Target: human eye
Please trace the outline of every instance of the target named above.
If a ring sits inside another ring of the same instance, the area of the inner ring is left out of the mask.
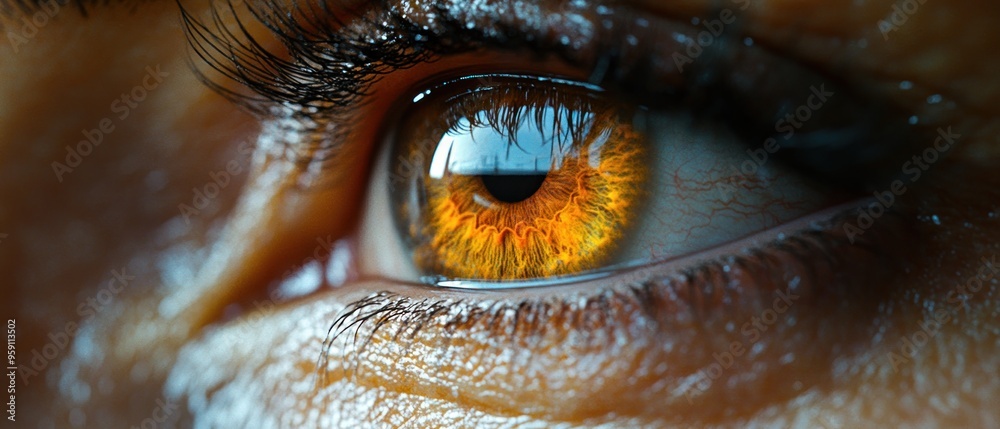
[[[855,100],[833,103],[830,85],[818,76],[807,92],[789,90],[784,85],[758,89],[801,94],[807,117],[823,125],[797,129],[782,116],[794,113],[790,98],[767,120],[772,129],[750,125],[756,118],[736,109],[720,112],[691,100],[707,96],[695,88],[676,88],[653,97],[654,107],[618,102],[601,87],[545,77],[501,74],[470,76],[418,91],[411,106],[403,109],[396,125],[388,130],[387,160],[376,167],[364,231],[400,230],[401,243],[387,247],[385,234],[362,234],[361,255],[380,259],[371,265],[382,274],[467,287],[490,287],[473,280],[508,281],[491,287],[519,287],[525,283],[509,280],[571,279],[573,274],[599,275],[603,268],[633,266],[684,256],[747,236],[846,201],[846,193],[802,176],[774,161],[783,144],[789,152],[804,152],[803,141],[827,139],[827,145],[866,144],[871,137],[860,120],[831,125],[833,116],[864,112]],[[759,136],[759,147],[748,147],[742,140]],[[752,94],[734,94],[724,100],[734,103]],[[384,213],[393,213],[393,224],[386,226]],[[412,254],[412,270],[402,261]],[[878,126],[893,129],[891,120]],[[828,163],[822,167],[832,170],[839,168]],[[888,147],[900,143],[881,141]],[[801,222],[795,228],[810,229]]]
[[[534,76],[489,75],[457,80],[428,90],[404,112],[394,131],[387,172],[378,166],[370,201],[386,206],[369,212],[370,225],[362,229],[376,231],[394,227],[380,224],[379,211],[393,213],[403,246],[384,246],[381,236],[362,243],[362,253],[369,247],[386,262],[373,265],[387,267],[407,266],[391,260],[393,248],[412,256],[414,266],[425,280],[472,286],[474,282],[456,283],[458,279],[503,281],[566,278],[607,267],[647,263],[663,255],[679,256],[728,241],[742,229],[752,229],[820,205],[829,197],[806,195],[812,190],[803,184],[778,179],[781,169],[754,166],[745,183],[727,183],[733,173],[718,166],[739,164],[745,152],[724,147],[735,138],[730,131],[695,120],[688,112],[664,112],[614,103],[602,89]],[[755,184],[774,183],[758,192],[741,192]],[[710,221],[696,228],[686,225],[696,218]],[[772,209],[763,207],[767,201],[784,203]],[[512,281],[505,284],[513,288],[524,283]],[[389,177],[388,187],[376,177]],[[726,211],[737,204],[748,208]]]
[[[190,60],[179,89],[156,93],[157,110],[123,126],[104,143],[146,141],[135,157],[93,162],[121,172],[160,148],[193,142],[249,142],[211,145],[213,154],[161,157],[177,171],[207,171],[222,200],[172,210],[176,199],[152,193],[135,201],[170,201],[172,218],[149,234],[151,251],[134,251],[129,267],[144,267],[137,282],[89,320],[48,382],[70,426],[127,426],[148,417],[148,411],[125,412],[122,404],[172,404],[163,425],[205,427],[672,427],[701,426],[830,427],[954,423],[983,427],[995,419],[988,406],[996,393],[993,352],[995,198],[989,165],[996,96],[985,68],[956,60],[961,44],[920,38],[921,29],[949,35],[962,27],[993,28],[977,19],[943,25],[928,8],[961,12],[961,6],[907,5],[873,5],[792,5],[735,0],[700,4],[563,1],[247,1],[181,5],[181,24],[164,25],[190,50],[171,48],[170,58]],[[177,178],[162,186],[188,197],[208,188]],[[250,124],[212,99],[217,94],[253,115]],[[221,184],[215,160],[241,165]],[[74,190],[95,180],[82,168],[68,184]]]

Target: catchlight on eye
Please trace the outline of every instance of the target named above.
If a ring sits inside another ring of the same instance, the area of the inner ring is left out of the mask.
[[[407,110],[395,136],[394,155],[390,161],[390,198],[401,236],[411,249],[416,270],[427,276],[489,280],[521,280],[572,274],[604,266],[622,241],[641,202],[648,171],[645,138],[637,127],[643,112],[606,100],[598,88],[559,80],[517,76],[492,76],[458,79],[421,94]]]

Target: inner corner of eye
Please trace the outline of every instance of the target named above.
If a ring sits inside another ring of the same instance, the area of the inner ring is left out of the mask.
[[[640,110],[610,99],[598,88],[580,83],[537,76],[491,75],[456,79],[421,90],[400,116],[387,148],[387,180],[385,188],[389,224],[372,228],[381,231],[394,230],[399,238],[399,253],[421,277],[491,281],[530,280],[574,275],[656,257],[655,252],[642,250],[660,245],[660,252],[669,255],[692,251],[688,247],[726,240],[719,231],[738,236],[754,226],[727,224],[724,218],[711,228],[703,228],[709,216],[735,204],[711,184],[726,175],[720,164],[737,161],[741,146],[729,141],[729,152],[720,149],[723,137],[697,129],[688,121],[657,114],[642,118]],[[752,198],[738,203],[742,210],[753,212]]]

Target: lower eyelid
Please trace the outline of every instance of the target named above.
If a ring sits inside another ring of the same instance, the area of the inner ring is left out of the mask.
[[[332,325],[326,346],[346,347],[347,365],[359,379],[376,380],[379,374],[394,374],[394,383],[453,384],[464,398],[508,406],[510,411],[530,414],[532,409],[564,410],[564,417],[587,411],[578,405],[599,398],[617,403],[610,408],[643,415],[652,411],[695,417],[705,416],[718,396],[741,397],[746,410],[793,393],[780,391],[767,397],[751,394],[764,383],[793,376],[800,378],[805,388],[828,382],[831,372],[810,372],[817,368],[832,368],[832,359],[858,347],[872,334],[865,331],[888,292],[886,277],[899,268],[900,252],[891,248],[906,231],[906,226],[892,213],[851,244],[843,230],[843,221],[856,212],[838,207],[690,258],[640,268],[582,284],[500,292],[474,292],[401,285],[356,302]],[[525,403],[526,397],[504,388],[519,385],[512,374],[532,374],[541,383],[561,381],[577,390],[565,400],[545,398],[548,403]],[[725,351],[738,343],[746,355],[717,378],[693,387],[717,354]],[[607,399],[607,391],[619,391],[621,377],[633,377],[630,389],[614,400]],[[502,368],[502,372],[484,388],[472,381]],[[641,396],[658,397],[656,410],[634,408],[651,402]],[[573,373],[551,373],[565,367],[574,367]],[[569,364],[550,355],[561,352]],[[825,342],[815,344],[821,331]],[[433,386],[425,394],[435,395]],[[757,320],[765,329],[754,327]]]

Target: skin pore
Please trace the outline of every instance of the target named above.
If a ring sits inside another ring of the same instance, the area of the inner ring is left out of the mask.
[[[3,25],[22,38],[0,44],[0,219],[0,254],[16,298],[18,364],[34,371],[21,373],[17,416],[33,427],[130,427],[152,417],[183,428],[195,422],[214,427],[550,427],[735,425],[835,427],[883,426],[982,427],[996,425],[1000,336],[998,287],[988,279],[972,292],[969,279],[989,276],[1000,249],[996,164],[1000,111],[999,58],[987,54],[1000,31],[992,22],[1000,10],[971,1],[926,3],[889,32],[877,24],[893,14],[894,2],[761,0],[753,3],[745,32],[758,42],[848,81],[863,81],[883,98],[961,133],[960,143],[901,199],[908,227],[894,240],[910,243],[899,266],[872,300],[845,309],[807,299],[754,340],[757,350],[697,393],[664,387],[712,363],[740,335],[726,330],[726,322],[751,320],[755,311],[671,322],[668,333],[636,329],[639,310],[622,303],[597,323],[609,337],[581,336],[572,323],[553,320],[541,335],[509,338],[491,332],[487,322],[460,324],[443,347],[442,328],[433,322],[404,340],[391,334],[404,324],[391,319],[361,348],[345,339],[324,350],[330,327],[354,302],[384,290],[418,303],[423,298],[502,302],[578,294],[604,287],[614,280],[598,280],[561,289],[490,294],[416,288],[377,279],[356,280],[283,305],[254,306],[285,273],[312,257],[329,255],[330,243],[355,232],[374,211],[363,207],[382,127],[396,99],[414,82],[457,65],[508,65],[517,59],[482,52],[386,75],[362,109],[370,124],[355,134],[350,156],[336,161],[337,181],[304,193],[286,164],[253,154],[261,123],[199,82],[194,74],[176,3],[152,1],[134,5],[92,6],[84,18],[71,3],[31,33],[17,14]],[[650,12],[683,20],[712,16],[711,5],[696,1],[634,3]],[[69,159],[66,146],[91,138],[91,152]],[[920,331],[930,338],[910,355],[902,349]],[[206,5],[185,5],[193,14],[208,14]],[[943,308],[949,320],[927,329]],[[956,105],[940,110],[935,93]],[[209,183],[217,184],[217,196],[204,196]],[[202,206],[194,189],[210,202]]]

